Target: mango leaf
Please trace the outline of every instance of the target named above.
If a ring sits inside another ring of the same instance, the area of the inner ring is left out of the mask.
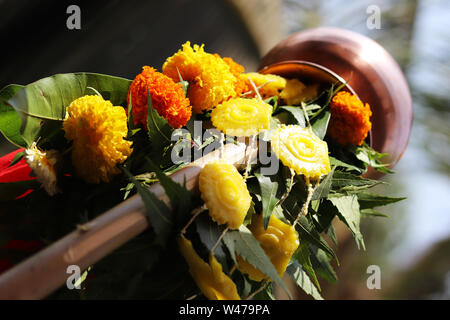
[[[406,199],[406,197],[392,197],[380,195],[375,194],[367,192],[361,192],[357,194],[357,195],[359,203],[361,209],[367,209],[382,206],[400,201]]]
[[[166,146],[171,143],[171,138],[172,128],[164,117],[160,116],[157,111],[153,107],[151,96],[148,89],[147,123],[148,131],[148,136],[153,148],[153,152],[159,152]]]
[[[300,288],[307,294],[312,296],[316,300],[323,300],[323,298],[308,276],[308,275],[302,268],[302,266],[297,263],[293,263],[287,267],[286,271]]]
[[[122,167],[122,169],[129,178],[132,183],[136,186],[137,191],[141,197],[145,207],[149,222],[150,227],[152,228],[156,235],[155,242],[161,246],[164,247],[167,242],[173,226],[173,215],[171,211],[164,202],[160,200],[143,184],[136,179],[126,168]]]
[[[357,195],[351,195],[347,196],[335,197],[328,198],[338,210],[339,212],[338,216],[349,228],[353,234],[359,250],[361,245],[365,251],[365,246],[364,242],[363,237],[360,231],[360,210]]]
[[[283,288],[290,298],[292,296],[276,270],[271,261],[262,248],[258,241],[247,227],[241,225],[239,229],[237,230],[228,231],[225,235],[223,239],[235,262],[236,260],[235,255],[237,254],[274,281]]]
[[[326,111],[321,114],[315,120],[311,125],[313,131],[319,138],[323,140],[326,134],[330,118],[331,118],[331,113],[328,111]]]
[[[301,265],[302,268],[313,282],[320,292],[321,288],[316,275],[311,263],[310,258],[310,253],[308,248],[308,244],[305,242],[301,241],[299,246],[293,257],[295,258],[297,262]]]
[[[297,124],[303,128],[305,128],[306,124],[305,116],[304,115],[303,110],[299,107],[287,106],[283,106],[278,109],[282,109],[287,111],[294,117],[297,122]]]
[[[10,99],[23,87],[19,85],[9,85],[0,90],[0,131],[8,141],[17,146],[26,148],[27,144],[22,137],[20,132],[21,124],[21,119],[17,112],[6,102]]]
[[[66,112],[66,107],[74,100],[89,93],[89,87],[96,89],[102,95],[104,99],[109,100],[115,105],[121,105],[125,102],[128,89],[131,81],[126,79],[106,75],[91,73],[70,73],[66,74],[59,74],[39,80],[21,88],[17,93],[6,102],[14,108],[22,120],[20,130],[23,140],[30,144],[35,140],[45,121],[49,120],[58,121],[64,120]]]

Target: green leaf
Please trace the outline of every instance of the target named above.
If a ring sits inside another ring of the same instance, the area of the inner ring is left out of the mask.
[[[357,195],[360,207],[362,209],[374,208],[375,207],[382,206],[400,201],[406,199],[406,197],[392,197],[374,194],[367,192],[361,192],[357,194]]]
[[[326,134],[330,118],[331,118],[331,114],[328,110],[319,115],[311,125],[313,131],[322,141]]]
[[[25,154],[25,152],[17,152],[13,159],[8,167],[10,167],[16,164],[21,160],[22,160]]]
[[[144,203],[150,226],[154,231],[156,235],[156,243],[163,247],[164,247],[171,233],[173,225],[173,215],[171,211],[164,202],[160,200],[143,184],[136,179],[126,168],[122,167],[122,169],[129,178],[132,183],[136,186],[137,191],[141,197]]]
[[[121,105],[126,101],[126,97],[131,80],[106,75],[90,73],[69,73],[67,74],[59,74],[39,80],[21,88],[15,95],[8,100],[8,104],[11,105],[22,119],[20,132],[24,141],[30,145],[37,137],[43,125],[49,120],[58,121],[64,120],[66,112],[66,107],[74,100],[89,93],[88,87],[94,88],[101,93],[104,99],[109,100],[115,105]]]
[[[305,116],[304,115],[303,110],[299,107],[287,106],[283,106],[278,109],[282,109],[288,111],[296,120],[298,125],[302,127],[303,128],[305,128],[306,124]]]
[[[373,180],[360,177],[360,176],[349,173],[338,171],[336,171],[333,177],[332,184],[332,188],[335,190],[358,190],[372,187],[384,182],[381,181]]]
[[[323,300],[323,299],[319,292],[312,282],[311,281],[307,274],[298,263],[294,263],[288,266],[286,271],[300,288],[307,294],[312,296],[315,300]]]
[[[338,279],[336,274],[333,268],[330,263],[330,259],[328,255],[322,250],[318,248],[310,248],[311,252],[311,262],[316,273],[325,278],[328,282],[332,283],[336,283],[337,279]]]
[[[364,242],[363,237],[360,231],[360,210],[359,206],[358,199],[355,195],[336,197],[328,198],[339,211],[339,217],[349,228],[353,234],[359,250],[361,245],[365,251],[365,246]]]
[[[259,173],[260,172],[255,172],[255,175],[258,181],[260,187],[261,193],[261,197],[263,209],[263,217],[264,227],[266,230],[269,223],[269,220],[275,207],[278,203],[280,199],[278,195],[279,183],[275,180],[279,175],[271,176],[265,176]]]
[[[369,217],[373,216],[380,217],[384,217],[389,218],[389,216],[379,211],[377,211],[373,209],[361,209],[360,212],[362,217]]]
[[[146,159],[148,163],[151,170],[155,173],[157,178],[163,187],[165,191],[167,196],[169,197],[172,208],[177,214],[178,218],[182,215],[187,211],[189,211],[192,209],[193,205],[194,194],[183,186],[175,182],[171,178],[161,171],[159,167],[152,162],[147,156]]]
[[[23,86],[17,85],[9,85],[0,90],[0,131],[8,141],[17,146],[26,148],[27,144],[22,137],[20,132],[21,126],[21,119],[17,112],[6,102],[14,96]]]
[[[177,67],[177,70],[180,82],[179,80],[179,82],[182,86],[183,92],[184,90],[185,98],[187,95],[189,86],[189,82],[184,80],[183,79]]]
[[[151,96],[148,89],[148,97],[147,118],[148,136],[153,148],[153,152],[159,152],[167,145],[171,142],[171,134],[173,130],[165,118],[159,115],[157,111],[153,108]]]
[[[333,177],[336,166],[335,168],[334,166],[331,170],[319,185],[314,192],[312,197],[311,200],[318,200],[327,197],[332,185]]]
[[[352,152],[353,151],[357,159],[377,170],[383,173],[393,173],[395,172],[387,168],[388,164],[383,163],[379,160],[388,154],[384,153],[380,153],[375,150],[365,143],[361,146],[357,146],[352,148]]]
[[[308,244],[305,242],[301,241],[299,246],[297,250],[294,254],[294,256],[293,256],[302,267],[302,268],[313,282],[320,292],[321,288],[316,275],[311,263],[310,258],[310,253],[308,248]]]
[[[208,214],[200,214],[195,220],[196,229],[201,241],[205,246],[209,250],[211,250],[224,230],[224,226],[219,226],[217,223],[213,222]],[[221,245],[218,245],[215,250],[214,254],[220,263],[221,262],[222,266],[226,267],[226,255]]]
[[[348,171],[356,171],[360,173],[361,173],[364,171],[359,168],[353,165],[351,165],[342,161],[331,156],[329,156],[330,164],[332,166],[340,167],[344,168]]]
[[[262,248],[258,241],[247,227],[241,225],[239,230],[228,231],[223,238],[226,245],[235,261],[235,254],[237,254],[274,281],[284,289],[287,294],[291,297],[289,290],[288,290],[271,261]]]
[[[314,227],[314,224],[310,223],[305,216],[301,216],[296,227],[299,234],[300,239],[306,240],[311,244],[323,250],[331,257],[335,259],[339,265],[338,258],[332,249],[319,233]]]

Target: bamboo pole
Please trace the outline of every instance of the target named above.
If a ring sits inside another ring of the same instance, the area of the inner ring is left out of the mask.
[[[149,227],[149,223],[142,200],[139,195],[135,195],[91,221],[79,227],[74,231],[29,258],[0,276],[0,299],[42,299],[66,283],[68,277],[67,268],[71,265],[76,265],[83,271],[125,243],[141,233]],[[245,143],[238,144],[227,144],[220,149],[212,152],[176,172],[170,176],[175,182],[182,183],[186,180],[186,188],[193,191],[197,191],[199,174],[204,165],[218,159],[222,159],[237,165],[245,163],[248,156]],[[160,184],[156,183],[149,188],[158,198],[169,204],[163,188]]]

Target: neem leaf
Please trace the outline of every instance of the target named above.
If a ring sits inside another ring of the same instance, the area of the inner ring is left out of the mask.
[[[287,106],[283,106],[278,109],[282,109],[288,111],[296,120],[298,125],[302,127],[303,128],[305,128],[306,124],[305,116],[304,115],[303,110],[299,107]]]
[[[322,141],[326,134],[330,118],[331,118],[331,113],[328,111],[326,111],[321,114],[315,119],[314,123],[311,124],[313,131]]]
[[[136,186],[137,191],[141,197],[144,203],[149,222],[149,224],[154,231],[156,235],[156,243],[162,246],[165,246],[171,232],[173,224],[172,218],[172,213],[165,203],[160,200],[146,187],[133,176],[126,168],[122,167],[122,169],[129,178],[132,183]]]
[[[379,211],[377,211],[373,209],[361,209],[360,212],[362,217],[372,217],[370,216],[384,217],[389,218],[389,216]]]
[[[177,213],[178,216],[191,209],[193,205],[193,200],[194,196],[192,192],[188,190],[183,186],[175,182],[171,178],[161,171],[159,167],[152,162],[147,156],[146,159],[148,163],[151,170],[156,173],[157,178],[163,187],[168,197],[173,208]]]
[[[334,173],[336,167],[333,167],[331,170],[315,190],[311,199],[312,200],[318,200],[327,197],[332,185],[332,181],[334,181],[333,177]]]
[[[258,181],[261,191],[261,197],[263,209],[263,217],[264,227],[266,230],[269,223],[270,216],[272,215],[273,210],[278,203],[281,198],[277,195],[278,193],[279,184],[276,180],[277,175],[275,176],[264,176],[258,172],[254,172],[255,175]]]
[[[11,106],[6,102],[14,96],[23,86],[17,85],[9,85],[0,90],[0,131],[8,141],[15,145],[19,147],[27,147],[27,143],[25,141],[22,137],[20,132],[21,124],[21,119],[19,115],[12,106]]]
[[[341,189],[346,190],[359,190],[372,187],[378,184],[383,183],[382,181],[373,180],[360,177],[360,176],[349,173],[338,171],[336,171],[333,177],[332,182],[332,188],[335,190]]]
[[[323,250],[331,257],[335,259],[339,265],[338,259],[332,248],[328,244],[314,227],[314,224],[308,221],[308,220],[305,216],[301,216],[298,221],[296,228],[299,234],[300,239],[306,240],[311,244]]]
[[[311,252],[310,259],[311,257],[311,262],[316,273],[325,278],[329,282],[334,284],[337,280],[337,276],[332,266],[331,267],[329,256],[322,250],[318,248],[310,248]]]
[[[201,241],[205,246],[209,250],[211,250],[224,230],[224,226],[219,226],[217,223],[213,222],[208,214],[200,214],[195,220],[196,229]],[[226,266],[226,255],[221,245],[218,245],[215,250],[214,254],[217,259],[221,262],[223,266]]]
[[[171,142],[171,135],[172,129],[167,120],[163,117],[159,115],[157,111],[153,107],[151,96],[149,90],[148,91],[147,121],[148,133],[149,139],[153,147],[153,151],[158,152],[164,148],[164,146]]]
[[[339,218],[349,227],[353,234],[359,250],[360,244],[365,251],[365,246],[362,235],[360,231],[360,210],[357,195],[351,195],[347,196],[335,197],[328,198],[339,211]]]
[[[300,288],[307,294],[312,296],[315,300],[323,300],[323,299],[319,292],[312,282],[311,281],[307,274],[298,263],[294,263],[288,266],[286,271]]]
[[[308,248],[308,244],[305,242],[301,241],[299,246],[297,250],[294,254],[293,256],[302,267],[302,268],[313,282],[320,292],[321,288],[316,275],[311,263],[310,258],[310,253]]]
[[[235,261],[235,254],[237,254],[274,281],[284,289],[287,294],[291,297],[289,290],[286,287],[275,268],[258,241],[247,227],[241,225],[239,230],[232,230],[227,232],[224,237],[224,241]]]
[[[362,172],[361,168],[359,168],[353,165],[348,164],[342,161],[331,156],[329,156],[330,164],[332,166],[340,167],[344,168],[348,171],[356,171],[360,173],[362,173]]]
[[[375,207],[382,206],[400,201],[406,199],[406,197],[393,197],[385,196],[374,194],[367,192],[361,192],[357,194],[357,195],[360,207],[362,209],[374,208]]]

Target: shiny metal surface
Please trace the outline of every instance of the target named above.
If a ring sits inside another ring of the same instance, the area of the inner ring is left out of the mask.
[[[277,73],[301,78],[305,77],[322,81],[344,80],[348,82],[347,90],[354,90],[363,102],[369,103],[373,113],[372,118],[371,145],[375,150],[390,154],[382,160],[393,165],[399,161],[407,146],[412,124],[413,115],[411,94],[408,85],[400,68],[396,62],[384,48],[374,41],[362,35],[340,28],[324,27],[302,31],[294,34],[281,42],[268,52],[261,60],[259,71],[267,73]],[[306,64],[310,63],[307,68],[299,68],[296,64]],[[372,171],[370,177],[377,177]],[[323,74],[328,72],[328,77]]]

